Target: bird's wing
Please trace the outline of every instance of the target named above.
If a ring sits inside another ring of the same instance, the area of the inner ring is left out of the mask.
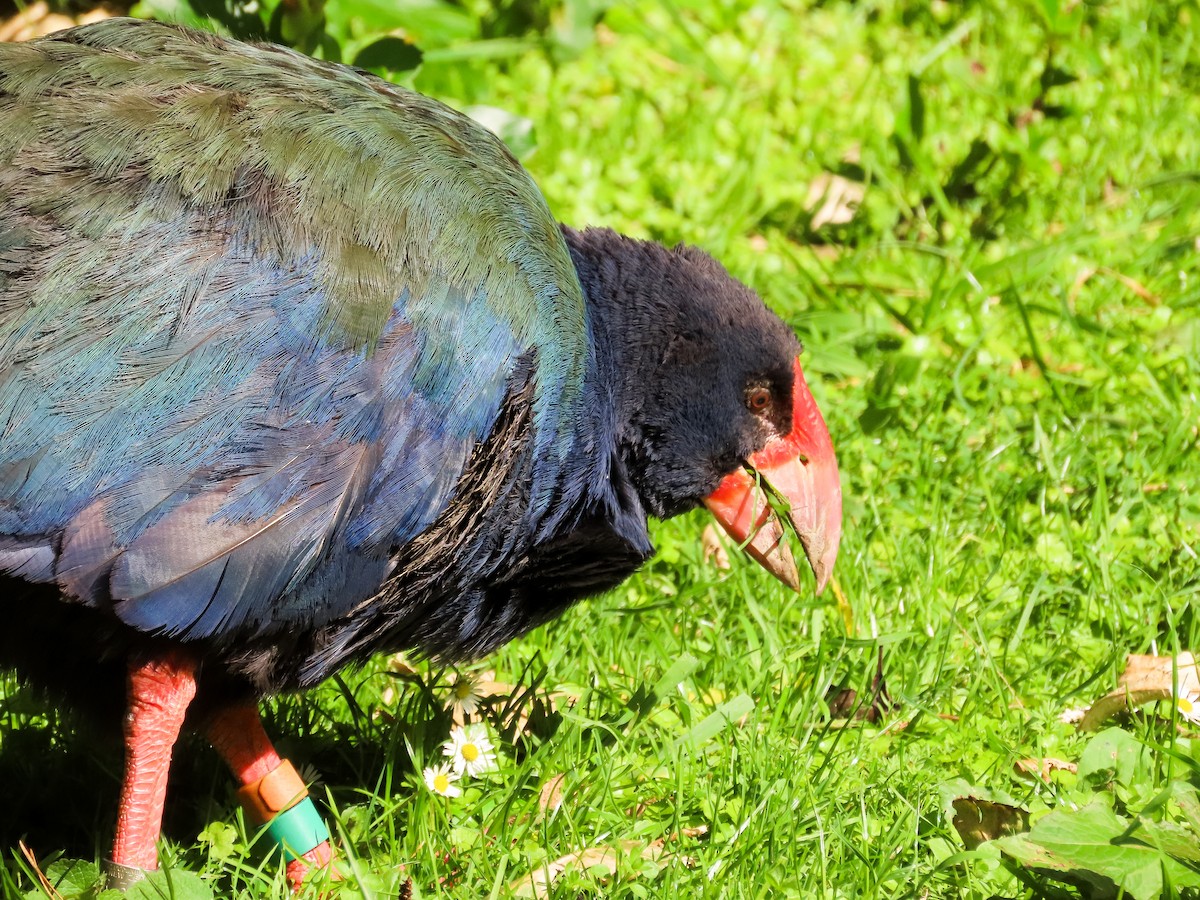
[[[442,105],[364,74],[273,47],[254,47],[152,23],[112,20],[26,44],[0,46],[0,571],[51,582],[145,630],[191,639],[311,623],[344,613],[379,584],[391,550],[424,530],[448,504],[474,446],[488,435],[520,359],[533,360],[535,470],[530,489],[531,528],[550,507],[556,472],[570,452],[571,413],[581,388],[590,342],[582,294],[561,236],[536,187],[496,138]]]

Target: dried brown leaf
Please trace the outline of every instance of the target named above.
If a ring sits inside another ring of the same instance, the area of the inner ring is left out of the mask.
[[[717,530],[713,525],[709,524],[703,530],[701,539],[702,543],[703,557],[706,562],[710,562],[719,570],[730,570],[729,555]]]
[[[644,847],[635,841],[621,841],[618,846],[597,846],[570,853],[545,863],[538,868],[510,883],[509,890],[517,896],[541,898],[549,895],[554,882],[567,870],[585,870],[597,867],[607,869],[610,874],[616,871],[620,858],[638,854],[651,861],[657,860],[662,854],[662,842],[656,842]]]
[[[386,664],[388,671],[394,674],[405,676],[413,676],[417,674],[417,670],[409,663],[404,653],[397,653],[389,657]]]
[[[47,897],[52,898],[52,900],[62,900],[62,895],[55,889],[41,869],[38,863],[35,855],[27,845],[22,840],[17,843],[20,851],[36,875],[43,890]]]
[[[1083,267],[1076,275],[1068,292],[1068,302],[1069,308],[1074,309],[1075,300],[1082,289],[1095,274],[1097,270],[1093,267]]]
[[[1079,731],[1092,731],[1116,715],[1150,702],[1169,699],[1175,696],[1200,697],[1200,672],[1193,654],[1185,651],[1176,657],[1149,655],[1128,655],[1125,671],[1119,679],[1117,689],[1095,701],[1078,722]]]
[[[1141,299],[1153,306],[1159,305],[1160,299],[1146,287],[1131,277],[1106,267],[1101,267],[1099,271],[1116,279]]]
[[[565,779],[565,772],[553,776],[543,784],[539,798],[539,807],[543,812],[556,810],[561,806],[563,798],[562,786]]]
[[[804,208],[812,212],[810,228],[815,231],[827,224],[845,224],[853,220],[859,206],[865,195],[865,187],[861,184],[828,172],[823,172],[810,183]]]
[[[874,724],[896,705],[890,696],[883,672],[883,654],[880,648],[877,658],[877,669],[871,685],[871,702],[858,705],[858,694],[854,689],[832,690],[826,695],[826,701],[833,719],[853,717]]]
[[[953,825],[968,850],[973,850],[986,841],[1010,834],[1018,833],[1028,829],[1028,813],[1018,807],[970,796],[954,798],[952,804],[955,812]]]
[[[1063,771],[1071,773],[1077,772],[1077,764],[1057,758],[1046,757],[1044,758],[1028,758],[1015,762],[1014,767],[1017,774],[1039,778],[1043,781],[1050,782],[1052,773],[1056,771]]]

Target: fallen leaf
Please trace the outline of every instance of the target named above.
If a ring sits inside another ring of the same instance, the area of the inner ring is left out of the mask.
[[[706,562],[711,562],[718,570],[729,570],[731,566],[728,553],[717,530],[713,525],[709,524],[704,528],[701,538],[703,557]]]
[[[1160,301],[1156,295],[1143,285],[1131,277],[1106,267],[1101,267],[1099,271],[1120,281],[1124,286],[1150,305],[1155,306],[1159,305]]]
[[[386,666],[388,671],[394,674],[405,676],[413,676],[417,674],[417,670],[409,663],[405,654],[401,652],[394,654],[388,658]]]
[[[20,851],[34,871],[45,894],[54,900],[61,900],[61,894],[52,886],[40,867],[34,854],[27,845],[23,841],[19,841],[18,844]]]
[[[1071,773],[1077,772],[1078,768],[1077,764],[1057,758],[1046,757],[1044,758],[1027,758],[1018,761],[1014,764],[1014,768],[1018,774],[1036,777],[1046,782],[1050,782],[1052,773],[1056,771],[1063,771]]]
[[[1117,689],[1100,698],[1090,706],[1079,721],[1077,727],[1082,731],[1093,731],[1114,716],[1150,702],[1170,699],[1176,696],[1200,697],[1200,672],[1193,654],[1185,651],[1176,657],[1148,655],[1128,655],[1125,671],[1119,679]]]
[[[828,172],[823,172],[810,183],[804,207],[811,212],[810,228],[815,231],[827,224],[845,224],[853,220],[859,206],[865,195],[865,187],[861,184]]]
[[[565,773],[561,773],[552,777],[543,784],[539,797],[539,807],[543,812],[556,810],[562,805],[562,786],[565,779]]]
[[[619,859],[637,854],[644,860],[656,863],[659,870],[663,869],[671,859],[679,859],[689,867],[696,865],[696,860],[690,857],[675,857],[665,853],[666,845],[684,838],[694,839],[708,835],[708,826],[700,825],[657,839],[642,847],[639,842],[630,840],[620,842],[615,846],[597,846],[566,854],[511,882],[508,890],[518,896],[539,898],[548,896],[555,881],[567,870],[585,870],[601,866],[610,874],[616,871]]]
[[[1101,266],[1097,268],[1085,267],[1078,272],[1068,292],[1068,306],[1073,309],[1076,298],[1082,289],[1093,276],[1100,274],[1117,280],[1137,296],[1151,306],[1157,306],[1160,302],[1160,298],[1142,284],[1131,277],[1110,268]]]
[[[968,850],[973,850],[986,841],[1028,830],[1028,813],[1019,807],[971,796],[961,796],[952,801],[954,812],[953,825]]]
[[[1067,298],[1069,307],[1073,310],[1076,298],[1082,289],[1095,274],[1097,270],[1093,267],[1083,267],[1076,275],[1068,292]]]
[[[566,691],[538,691],[532,688],[511,685],[493,681],[478,683],[477,688],[483,705],[492,709],[494,723],[499,731],[511,741],[545,727],[554,728],[559,717],[558,709],[562,706],[569,708],[578,700],[578,696]]]
[[[548,896],[553,883],[567,870],[584,871],[601,866],[610,874],[616,871],[619,859],[637,854],[647,859],[656,860],[661,853],[662,847],[652,844],[640,849],[637,841],[622,841],[617,847],[605,846],[593,847],[564,855],[552,861],[548,861],[533,871],[509,884],[509,891],[520,897],[534,897],[539,898]]]
[[[853,717],[874,724],[895,706],[887,688],[883,673],[883,655],[880,647],[877,659],[877,669],[872,683],[870,704],[857,705],[858,694],[854,689],[845,689],[827,694],[826,701],[833,719]]]

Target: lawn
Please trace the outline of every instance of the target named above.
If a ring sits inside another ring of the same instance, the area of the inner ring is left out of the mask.
[[[1104,896],[1114,879],[1132,896],[1197,895],[1200,829],[1187,784],[1200,784],[1200,731],[1165,702],[1123,719],[1122,770],[1086,766],[1090,736],[1061,718],[1113,689],[1129,655],[1200,651],[1200,261],[1200,3],[1159,1],[697,2],[442,4],[329,1],[329,19],[412,14],[424,65],[398,78],[453,105],[502,109],[508,134],[561,220],[703,247],[759,292],[803,337],[805,367],[838,449],[845,496],[845,533],[833,591],[790,593],[729,546],[724,567],[698,512],[656,526],[657,559],[625,585],[457,673],[416,659],[389,659],[270,705],[266,719],[284,754],[314,767],[352,877],[333,896],[393,897],[410,877],[414,897],[965,897]],[[4,681],[0,713],[1,836],[6,852],[0,890],[43,896],[22,837],[44,871],[61,878],[65,859],[99,860],[110,837],[120,754]],[[286,884],[236,810],[231,780],[197,739],[179,749],[162,851],[179,897],[288,897]],[[1096,803],[1127,824],[1162,886],[1108,868],[1123,841],[1102,839],[1063,882],[1017,864],[992,843],[967,851],[947,809],[960,797],[1028,811],[1033,821]],[[439,760],[452,723],[445,705],[455,677],[488,682],[482,713],[497,749],[497,767],[451,799],[428,791],[420,772]],[[1020,761],[1084,762],[1083,770],[1022,775]],[[86,864],[58,892],[90,880]]]

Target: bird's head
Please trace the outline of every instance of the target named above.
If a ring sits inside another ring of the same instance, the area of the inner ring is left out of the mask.
[[[565,231],[576,265],[616,364],[609,368],[616,379],[617,435],[620,454],[645,509],[664,518],[704,504],[739,545],[783,582],[798,589],[799,579],[785,535],[785,521],[797,532],[821,591],[831,574],[841,534],[841,490],[831,438],[806,383],[799,360],[801,348],[794,334],[751,290],[733,278],[713,258],[689,246],[669,250],[653,243],[630,240],[607,230]]]

